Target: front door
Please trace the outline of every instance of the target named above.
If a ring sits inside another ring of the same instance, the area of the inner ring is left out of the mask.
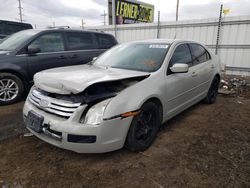
[[[195,90],[197,82],[194,81],[197,79],[195,70],[192,66],[192,58],[189,46],[188,45],[184,43],[185,44],[179,44],[175,49],[169,63],[167,75],[166,79],[165,96],[165,104],[167,113],[164,119],[168,119],[174,116],[188,107],[192,104],[193,97],[196,95],[196,90]],[[177,63],[189,64],[189,68],[188,72],[184,73],[175,73],[171,72],[170,67]]]

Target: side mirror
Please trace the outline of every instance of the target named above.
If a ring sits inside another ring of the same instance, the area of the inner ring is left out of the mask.
[[[39,53],[41,51],[39,47],[40,46],[34,45],[29,45],[27,49],[28,54],[32,54]]]
[[[189,66],[186,64],[177,63],[175,64],[171,67],[170,66],[170,70],[174,73],[184,73],[188,72]]]

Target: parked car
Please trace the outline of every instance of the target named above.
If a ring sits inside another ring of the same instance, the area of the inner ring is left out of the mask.
[[[147,40],[145,41],[124,43],[109,50],[99,57],[91,64],[53,69],[37,73],[34,78],[34,85],[29,94],[23,110],[26,127],[37,137],[55,146],[81,153],[96,153],[107,152],[119,149],[125,146],[133,151],[142,151],[148,148],[154,140],[161,124],[203,99],[210,104],[215,102],[220,79],[220,67],[217,59],[204,45],[194,42],[179,40]]]
[[[83,64],[87,63],[100,54],[111,47],[117,44],[116,39],[111,35],[99,32],[68,29],[47,29],[45,30],[27,30],[18,32],[3,40],[0,44],[0,105],[13,103],[19,100],[30,87],[33,83],[33,75],[38,72],[46,69],[65,66]]]
[[[20,31],[28,29],[32,29],[33,28],[31,24],[18,22],[2,20],[0,20],[0,41],[1,43],[1,39],[5,38],[7,36],[17,32]]]

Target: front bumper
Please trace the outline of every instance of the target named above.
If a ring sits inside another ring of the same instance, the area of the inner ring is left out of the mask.
[[[37,133],[28,127],[26,128],[36,136],[44,141],[61,148],[74,151],[78,153],[102,153],[111,151],[116,150],[122,148],[125,142],[127,133],[133,117],[123,119],[119,118],[108,120],[103,121],[100,125],[86,125],[78,122],[82,114],[82,110],[80,106],[69,119],[62,118],[58,116],[48,113],[38,108],[31,103],[27,99],[24,106],[23,110],[24,120],[27,116],[29,111],[31,110],[44,117],[44,121],[43,124],[44,128],[42,133]],[[89,135],[97,137],[94,143],[78,143],[69,141],[69,135],[87,136]]]

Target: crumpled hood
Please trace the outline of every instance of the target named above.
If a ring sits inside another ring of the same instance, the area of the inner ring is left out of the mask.
[[[122,69],[110,68],[99,67],[91,65],[81,65],[77,66],[74,66],[58,68],[43,71],[35,74],[34,79],[35,86],[43,90],[51,93],[64,94],[68,94],[72,93],[76,94],[81,92],[85,90],[89,86],[93,84],[102,82],[120,80],[124,79],[129,78],[144,76],[148,76],[150,73]]]

